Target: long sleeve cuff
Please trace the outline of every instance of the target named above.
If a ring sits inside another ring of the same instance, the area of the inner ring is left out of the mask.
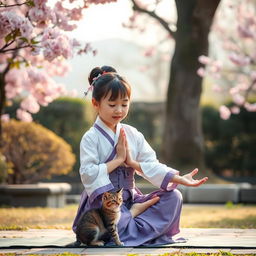
[[[173,180],[174,174],[175,176],[178,172],[177,170],[177,173],[171,172],[167,172],[163,180],[161,185],[161,189],[169,191],[174,189],[176,188],[178,184],[176,183],[171,183],[172,178]]]

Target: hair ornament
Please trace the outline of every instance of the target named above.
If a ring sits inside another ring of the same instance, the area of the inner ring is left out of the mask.
[[[97,76],[92,79],[93,81],[91,85],[93,85],[99,78],[100,76],[101,78],[102,74],[98,74]]]
[[[97,75],[97,76],[92,79],[93,81],[89,87],[88,88],[86,92],[84,92],[85,98],[87,96],[90,91],[92,91],[95,83],[101,76],[105,74],[109,73],[111,72],[103,71],[102,75],[101,73]]]
[[[87,96],[90,91],[92,91],[93,87],[93,82],[88,88],[86,92],[84,92],[85,98]]]

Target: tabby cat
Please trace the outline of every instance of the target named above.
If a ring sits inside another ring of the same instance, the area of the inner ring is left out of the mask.
[[[120,212],[120,208],[123,201],[122,197],[122,193],[123,189],[121,189],[115,192],[105,192],[102,197],[102,208],[92,209],[84,213],[78,221],[76,233],[77,241],[76,243],[77,245],[82,243],[88,245],[94,245],[101,246],[112,237],[116,245],[123,245],[119,238],[117,227],[117,224],[120,218],[121,213]]]

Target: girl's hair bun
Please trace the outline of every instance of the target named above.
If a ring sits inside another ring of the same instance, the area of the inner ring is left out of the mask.
[[[116,73],[116,71],[113,67],[109,66],[103,66],[101,67],[96,67],[92,69],[90,73],[88,78],[89,84],[93,84],[92,83],[94,80],[94,78],[98,77],[99,74],[103,74],[103,72],[112,72]]]

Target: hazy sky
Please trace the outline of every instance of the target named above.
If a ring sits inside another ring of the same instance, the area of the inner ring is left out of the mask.
[[[141,20],[142,24],[147,18],[147,31],[143,34],[137,30],[133,30],[123,27],[122,23],[127,22],[132,12],[130,0],[119,0],[114,3],[94,5],[85,10],[83,20],[79,22],[77,29],[71,33],[71,37],[74,37],[81,41],[89,42],[94,48],[98,50],[98,54],[93,57],[89,54],[72,58],[70,62],[72,70],[65,78],[56,78],[57,81],[65,84],[68,90],[76,89],[79,96],[83,95],[83,91],[88,87],[87,80],[88,73],[94,66],[111,65],[115,67],[121,75],[125,76],[131,84],[133,88],[133,99],[140,100],[163,100],[166,93],[166,87],[168,76],[165,66],[170,67],[168,62],[164,65],[159,56],[149,57],[145,57],[143,54],[147,46],[157,46],[159,40],[166,36],[166,32],[159,26],[150,25],[151,19],[146,16]],[[169,6],[172,1],[168,0],[164,0]],[[170,8],[168,6],[168,14],[170,14]],[[145,66],[151,67],[148,70]],[[160,9],[164,9],[163,5]]]
[[[156,26],[150,24],[153,20],[147,17],[147,29],[141,37],[141,33],[135,30],[128,29],[123,27],[122,23],[126,23],[133,12],[131,8],[131,4],[130,0],[119,0],[116,2],[105,4],[91,5],[84,13],[84,18],[79,24],[77,29],[71,33],[72,35],[80,40],[85,41],[95,41],[107,39],[112,38],[121,38],[126,40],[130,40],[140,44],[149,44],[156,43],[160,35],[161,37],[161,32],[165,33],[163,30]],[[176,10],[175,6],[174,1],[167,0],[163,0],[161,4],[159,4],[158,11],[161,12],[161,16],[164,16],[170,18],[175,21],[176,17]],[[152,1],[148,0],[149,4]],[[140,21],[144,22],[145,20]]]

